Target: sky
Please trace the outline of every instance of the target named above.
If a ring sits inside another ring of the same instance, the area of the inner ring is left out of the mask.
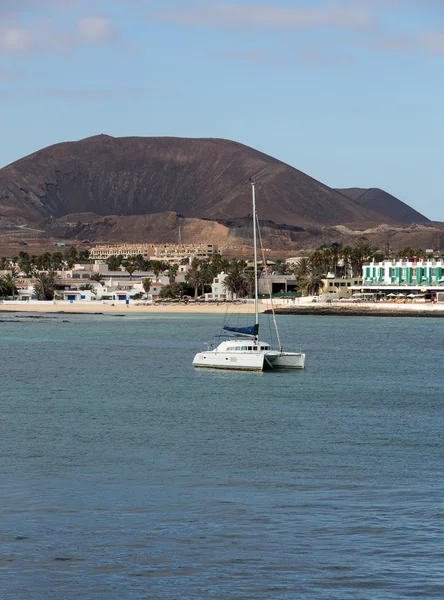
[[[332,187],[381,187],[434,220],[444,220],[444,0],[90,0],[0,0],[0,167],[49,145],[104,133],[113,136],[156,136],[215,137],[235,140],[272,155]]]

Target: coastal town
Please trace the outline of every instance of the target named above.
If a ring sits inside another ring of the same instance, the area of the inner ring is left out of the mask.
[[[226,259],[214,243],[199,244],[159,244],[149,243],[58,246],[55,252],[31,257],[23,248],[14,256],[0,259],[0,301],[2,310],[43,310],[51,306],[66,310],[82,307],[84,311],[116,307],[144,310],[148,307],[203,306],[214,310],[227,302],[250,302],[254,285],[254,261],[237,258]],[[352,247],[330,246],[308,254],[282,259],[260,261],[258,265],[258,288],[262,312],[272,305],[284,311],[307,305],[314,309],[327,305],[343,307],[350,304],[388,306],[392,309],[444,307],[444,256],[432,250],[405,248],[390,257],[372,247],[364,239]]]
[[[440,333],[444,326],[444,210],[442,178],[444,67],[444,0],[0,0],[0,93],[2,112],[0,155],[0,248],[1,462],[0,600],[444,600],[443,549],[444,377]]]

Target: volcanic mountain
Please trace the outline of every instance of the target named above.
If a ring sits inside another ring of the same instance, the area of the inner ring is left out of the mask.
[[[152,138],[117,138],[101,135],[75,142],[61,143],[36,152],[0,170],[0,212],[33,218],[54,219],[77,213],[92,213],[96,215],[133,216],[172,212],[184,217],[221,221],[246,217],[251,213],[249,180],[252,176],[258,184],[258,210],[261,219],[303,228],[342,225],[355,228],[375,227],[383,223],[399,225],[412,223],[411,214],[400,209],[400,201],[388,195],[383,202],[361,201],[362,194],[356,200],[345,192],[335,190],[280,161],[239,143],[219,139]],[[415,213],[415,222],[429,221],[422,215]]]
[[[338,189],[337,191],[352,199],[364,207],[378,213],[385,218],[387,222],[394,220],[402,223],[409,224],[425,222],[429,222],[423,215],[392,195],[378,188],[363,189],[359,188]]]

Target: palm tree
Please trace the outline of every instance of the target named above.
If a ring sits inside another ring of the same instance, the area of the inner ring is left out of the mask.
[[[346,246],[342,249],[341,253],[342,259],[344,263],[344,277],[348,277],[349,273],[350,259],[352,253],[352,249],[350,246]]]
[[[201,281],[200,283],[202,296],[205,292],[205,286],[209,286],[213,283],[214,275],[213,270],[209,262],[204,262],[200,264]]]
[[[168,275],[170,284],[175,283],[177,273],[179,268],[178,265],[171,264],[167,270]]]
[[[51,253],[47,252],[44,253],[44,254],[37,257],[37,265],[38,269],[43,270],[47,270],[51,269],[52,263],[52,257]]]
[[[336,278],[337,273],[337,269],[338,263],[340,259],[341,253],[340,247],[339,247],[336,243],[331,246],[330,251],[330,255],[332,263],[334,274]]]
[[[310,263],[310,259],[309,259],[305,257],[301,257],[297,262],[294,269],[294,273],[297,279],[301,279],[305,278],[309,275],[311,267]]]
[[[165,264],[161,261],[159,261],[155,260],[150,262],[150,267],[151,271],[155,274],[156,280],[158,280],[160,274],[164,271],[165,271]]]
[[[34,287],[34,293],[38,300],[54,300],[54,292],[56,283],[58,278],[56,273],[53,271],[49,271],[47,272],[41,272],[37,275],[36,279],[36,283]]]
[[[284,275],[289,272],[288,271],[288,267],[287,263],[286,263],[280,259],[277,259],[276,262],[274,270],[277,274]]]
[[[224,280],[223,286],[227,292],[234,296],[234,295],[239,298],[243,298],[247,296],[249,286],[244,271],[245,262],[233,260],[226,276]]]
[[[306,290],[308,296],[314,295],[318,295],[324,286],[323,279],[323,275],[321,271],[315,270],[311,270],[309,274],[304,278],[300,282],[300,288]]]
[[[61,268],[63,264],[63,257],[61,253],[62,252],[56,252],[51,255],[50,268],[53,270],[57,270]]]
[[[0,297],[10,296],[14,297],[18,292],[15,282],[15,277],[9,273],[4,276],[0,278]]]
[[[150,291],[152,282],[150,278],[143,278],[142,281],[142,285],[145,292],[148,297],[149,291]]]
[[[311,267],[315,269],[324,273],[328,270],[328,263],[329,261],[326,256],[323,250],[316,250],[310,257],[310,263]]]
[[[371,259],[374,253],[372,248],[369,243],[367,239],[363,237],[359,241],[352,249],[350,256],[350,261],[352,269],[352,276],[358,276],[362,272],[362,268],[363,264]]]
[[[254,269],[249,269],[244,272],[244,275],[246,282],[248,290],[248,295],[251,299],[253,297],[254,293],[255,278],[255,274]]]
[[[199,288],[202,284],[202,274],[198,266],[192,266],[190,270],[187,273],[185,278],[186,282],[190,287],[194,288],[194,297],[197,298]]]
[[[213,275],[216,276],[222,272],[227,272],[229,268],[230,263],[228,259],[222,257],[220,253],[215,253],[213,256],[210,264],[212,269]]]
[[[87,249],[84,249],[79,252],[79,261],[82,263],[89,263],[90,253],[91,252]]]
[[[20,251],[18,255],[19,262],[22,261],[29,261],[30,259],[28,252]]]
[[[4,291],[0,295],[10,296],[14,297],[18,292],[15,281],[15,274],[12,270],[11,273],[6,274],[2,279],[1,286]]]
[[[69,249],[65,251],[65,261],[68,267],[72,268],[78,259],[76,247],[70,247]]]
[[[34,270],[34,269],[33,265],[29,259],[24,259],[20,260],[19,265],[20,271],[24,273],[27,277],[31,276]]]
[[[130,276],[130,280],[132,280],[132,276],[137,269],[137,268],[135,265],[128,263],[126,264],[125,265],[125,269],[128,273]]]
[[[121,265],[121,261],[119,256],[112,255],[106,260],[108,267],[109,271],[118,271]]]

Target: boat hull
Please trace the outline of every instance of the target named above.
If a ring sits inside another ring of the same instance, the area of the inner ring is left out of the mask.
[[[265,358],[265,363],[266,367],[270,368],[287,369],[305,369],[305,353],[280,352],[277,356],[273,354],[273,356],[268,357],[266,353]]]
[[[200,368],[209,368],[233,370],[261,371],[265,369],[305,369],[305,353],[281,352],[272,351],[260,352],[220,352],[212,350],[200,352],[194,357],[193,366]]]
[[[200,352],[194,357],[193,364],[194,367],[203,368],[211,368],[233,370],[256,371],[262,371],[264,367],[264,353],[251,353],[217,352],[209,351],[207,352]]]

